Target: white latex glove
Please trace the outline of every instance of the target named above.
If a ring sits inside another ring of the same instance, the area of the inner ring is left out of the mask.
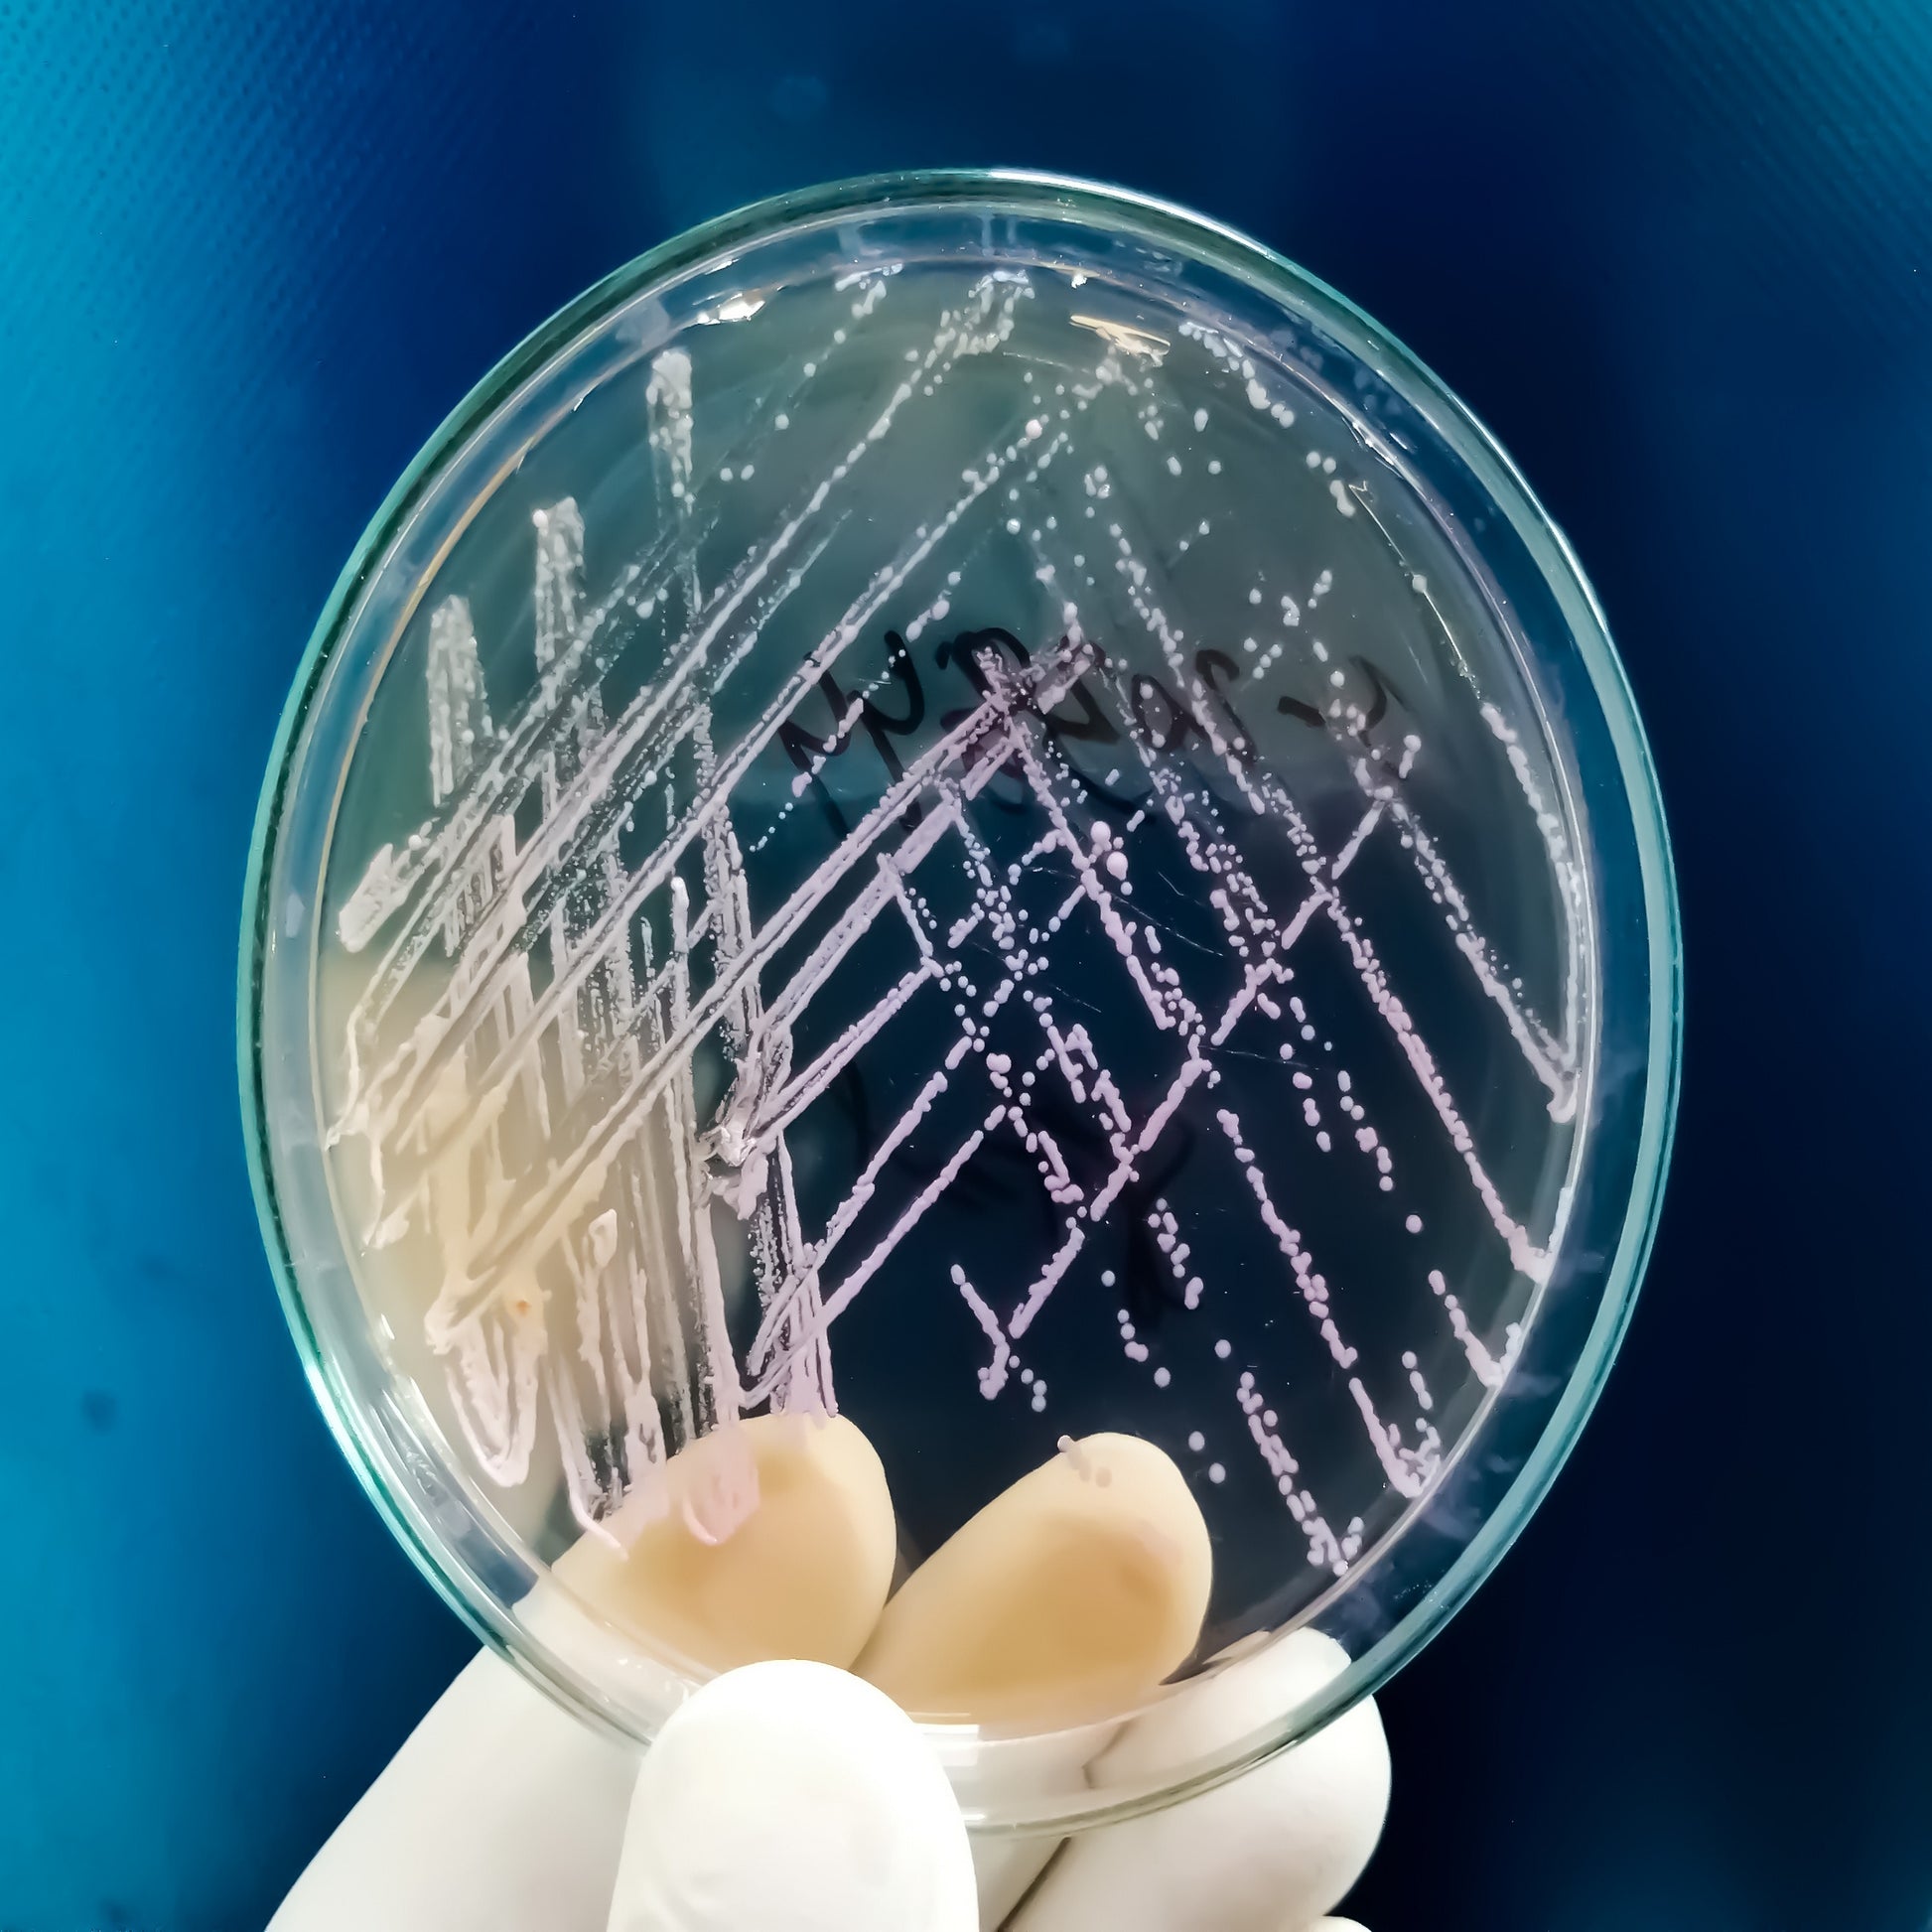
[[[642,1761],[615,1882],[611,1932],[978,1932],[975,1876],[964,1822],[943,1771],[915,1725],[885,1694],[848,1673],[814,1662],[753,1664],[716,1678],[673,1715]]]
[[[632,1748],[595,1731],[554,1703],[493,1653],[483,1652],[464,1669],[327,1842],[271,1921],[272,1932],[604,1932],[638,1761]]]
[[[768,1665],[726,1674],[689,1701],[645,1761],[571,1718],[489,1653],[462,1673],[316,1858],[271,1922],[271,1932],[750,1932],[746,1921],[702,1915],[734,1862],[759,1863],[757,1932],[891,1927],[898,1932],[996,1932],[1000,1918],[977,1918],[957,1811],[933,1823],[944,1780],[915,1727],[871,1688],[821,1666]],[[1071,1841],[1009,1922],[1015,1932],[1361,1932],[1348,1921],[1320,1919],[1354,1881],[1378,1838],[1389,1786],[1386,1747],[1372,1704],[1364,1705],[1314,1739],[1221,1790],[1142,1821]],[[1326,1640],[1301,1632],[1136,1721],[1108,1748],[1117,1769],[1150,1752],[1243,1728],[1241,1675],[1262,1670],[1319,1682],[1339,1655]],[[1001,1913],[1052,1850],[996,1841],[974,1846],[989,1906]],[[878,1918],[885,1909],[930,1880],[929,1920]],[[818,1684],[782,1701],[758,1681],[764,1672],[805,1673]],[[1176,1897],[1192,1916],[1169,1917]]]
[[[1300,1932],[1340,1901],[1366,1864],[1382,1830],[1391,1781],[1386,1739],[1373,1701],[1363,1701],[1304,1743],[1196,1799],[1070,1841],[1012,1923],[1015,1932]],[[1096,1761],[1111,1780],[1125,1781],[1219,1751],[1252,1730],[1256,1710],[1290,1710],[1314,1694],[1349,1662],[1340,1645],[1313,1630],[1293,1633],[1181,1689],[1130,1725]]]

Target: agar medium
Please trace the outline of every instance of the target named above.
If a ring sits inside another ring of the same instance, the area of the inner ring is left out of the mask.
[[[1076,1444],[1133,1438],[1185,1494],[1210,1560],[1175,1542],[1156,1566],[1175,1630],[1165,1673],[1101,1719],[1062,1682],[1013,1703],[956,1697],[990,1606],[920,1656],[933,1742],[975,1824],[1078,1825],[1237,1768],[1316,1727],[1382,1680],[1473,1587],[1545,1487],[1606,1372],[1649,1246],[1676,1088],[1676,926],[1667,848],[1640,729],[1593,601],[1563,541],[1478,424],[1381,330],[1280,258],[1184,211],[1076,183],[985,174],[847,183],[726,217],[628,268],[538,333],[455,415],[370,528],[304,665],[265,794],[244,937],[243,1071],[263,1225],[316,1382],[374,1496],[442,1589],[556,1697],[644,1740],[709,1671],[780,1640],[749,1610],[684,1616],[665,1578],[726,1574],[738,1538],[839,1551],[816,1651],[839,1658],[883,1589],[882,1655],[951,1542]],[[1351,1663],[1197,1759],[1108,1758],[1084,1727],[1128,1723],[1242,1648],[1306,1626],[1339,1642]],[[871,1445],[888,1506],[810,1435],[841,1425]],[[784,1518],[780,1478],[810,1474],[819,1512]]]

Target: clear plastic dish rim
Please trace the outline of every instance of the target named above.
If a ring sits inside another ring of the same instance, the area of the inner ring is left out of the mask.
[[[1600,1392],[1626,1329],[1655,1234],[1675,1125],[1680,1079],[1683,1005],[1680,919],[1668,832],[1645,735],[1599,605],[1568,542],[1496,440],[1452,391],[1375,322],[1319,279],[1243,233],[1173,204],[1121,188],[1023,169],[905,171],[851,179],[767,198],[687,230],[620,268],[549,319],[504,357],[449,415],[393,487],[356,544],[308,642],[278,729],[254,825],[243,905],[237,1011],[238,1066],[251,1187],[279,1294],[311,1387],[337,1440],[371,1501],[431,1585],[483,1643],[581,1719],[645,1747],[651,1737],[561,1659],[538,1646],[429,1521],[419,1495],[390,1471],[388,1447],[373,1431],[312,1320],[282,1215],[264,1091],[260,1006],[273,933],[269,897],[279,831],[306,724],[332,658],[354,629],[364,593],[461,450],[533,378],[559,360],[611,313],[651,288],[777,234],[851,217],[981,203],[989,211],[1093,221],[1233,273],[1345,344],[1389,388],[1431,421],[1512,524],[1559,602],[1613,740],[1638,848],[1651,986],[1645,1096],[1632,1186],[1600,1301],[1577,1364],[1537,1443],[1497,1506],[1423,1598],[1315,1695],[1168,1781],[1075,1810],[1015,1819],[967,1816],[977,1833],[1022,1836],[1091,1829],[1162,1809],[1235,1778],[1314,1733],[1380,1687],[1443,1627],[1505,1554],[1561,1469]],[[976,1735],[968,1725],[923,1725],[940,1749]]]

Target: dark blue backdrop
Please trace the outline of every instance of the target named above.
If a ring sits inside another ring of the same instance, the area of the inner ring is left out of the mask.
[[[1398,1766],[1391,1828],[1354,1908],[1381,1932],[1922,1931],[1932,1913],[1932,1572],[1924,1507],[1932,1314],[1920,1227],[1926,1129],[1927,558],[1932,555],[1932,14],[1920,0],[1622,0],[1621,4],[1067,0],[1057,7],[506,5],[499,0],[196,5],[0,0],[0,689],[5,695],[0,1269],[0,1926],[252,1929],[471,1647],[358,1496],[304,1389],[257,1244],[233,1100],[230,962],[248,825],[276,714],[311,622],[365,517],[447,409],[502,350],[582,286],[679,226],[765,191],[884,166],[993,161],[1107,176],[1200,206],[1308,263],[1409,341],[1495,428],[1573,537],[1601,592],[1652,731],[1679,846],[1692,988],[1683,1128],[1661,1243],[1622,1364],[1583,1448],[1515,1555],[1384,1702]]]

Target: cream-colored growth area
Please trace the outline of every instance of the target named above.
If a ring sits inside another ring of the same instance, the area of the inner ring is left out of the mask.
[[[1120,1433],[1065,1440],[1054,1457],[994,1498],[889,1595],[896,1559],[896,1518],[885,1469],[871,1443],[848,1418],[757,1417],[704,1438],[669,1460],[660,1508],[643,1522],[627,1511],[579,1541],[552,1566],[557,1582],[619,1632],[661,1660],[711,1673],[769,1659],[799,1659],[854,1668],[915,1717],[1026,1733],[1094,1723],[1136,1707],[1188,1660],[1197,1642],[1212,1584],[1209,1532],[1181,1471],[1154,1445]]]
[[[857,1668],[915,1716],[1009,1728],[1050,1728],[1086,1723],[1134,1706],[1187,1660],[1195,1645],[1208,1601],[1212,1568],[1208,1530],[1181,1472],[1160,1449],[1131,1435],[1102,1434],[1063,1442],[1060,1452],[990,1502],[917,1570],[890,1603]]]
[[[850,1667],[874,1629],[892,1582],[896,1541],[894,1510],[881,1460],[864,1434],[844,1418],[755,1417],[695,1443],[666,1463],[668,1508],[639,1531],[626,1552],[600,1535],[586,1535],[553,1565],[554,1575],[587,1604],[652,1650],[713,1672],[781,1657]],[[749,1476],[756,1481],[757,1505],[726,1536],[713,1529],[739,1515],[733,1493]]]

